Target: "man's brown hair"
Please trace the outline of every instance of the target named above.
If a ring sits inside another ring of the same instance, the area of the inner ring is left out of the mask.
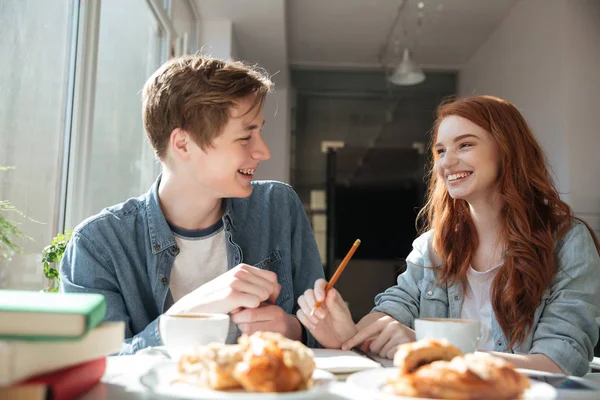
[[[177,128],[186,130],[201,148],[206,149],[222,131],[230,116],[230,110],[237,101],[248,96],[253,96],[254,102],[248,112],[261,108],[267,93],[272,89],[272,84],[266,72],[258,67],[234,61],[225,61],[203,56],[183,56],[171,60],[162,65],[147,81],[143,90],[143,121],[145,130],[158,158],[162,160],[166,153],[171,132]]]

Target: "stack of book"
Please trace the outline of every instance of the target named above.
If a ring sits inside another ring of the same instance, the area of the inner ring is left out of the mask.
[[[125,330],[123,322],[102,322],[106,311],[105,297],[99,294],[51,293],[5,290],[0,290],[0,398],[19,399],[51,399],[55,400],[70,399],[78,396],[95,385],[103,375],[106,367],[106,356],[120,350]]]

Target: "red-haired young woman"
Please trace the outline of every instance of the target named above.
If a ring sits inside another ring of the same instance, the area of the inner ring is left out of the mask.
[[[480,320],[489,327],[488,341],[479,349],[491,352],[510,361],[518,367],[578,375],[587,373],[599,335],[595,317],[600,315],[600,261],[598,241],[586,224],[573,216],[570,208],[559,196],[548,170],[544,154],[524,119],[515,106],[504,100],[489,96],[476,96],[444,103],[438,107],[432,140],[433,161],[426,204],[420,215],[426,223],[426,232],[414,241],[413,250],[407,258],[407,270],[399,277],[397,285],[376,296],[374,309],[355,326],[338,291],[330,290],[324,305],[310,318],[310,312],[316,300],[323,300],[326,282],[320,280],[299,299],[298,318],[323,346],[348,348],[361,344],[374,353],[391,358],[399,344],[415,340],[414,323],[415,318],[459,318]]]

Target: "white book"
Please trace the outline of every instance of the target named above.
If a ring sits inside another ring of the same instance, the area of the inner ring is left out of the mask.
[[[0,341],[0,385],[8,385],[27,378],[103,357],[116,352],[120,351],[125,333],[125,326],[123,321],[117,322],[103,322],[80,339],[65,341],[30,341],[10,340]]]

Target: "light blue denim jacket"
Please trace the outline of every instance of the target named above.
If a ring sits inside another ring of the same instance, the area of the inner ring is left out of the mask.
[[[104,294],[107,304],[106,321],[126,321],[126,338],[120,354],[131,354],[146,346],[157,346],[162,344],[158,329],[158,317],[173,304],[169,289],[169,279],[174,260],[179,252],[176,241],[160,207],[157,193],[160,176],[148,193],[107,209],[81,223],[74,231],[61,263],[60,274],[61,279],[60,292],[90,292]],[[316,280],[325,276],[310,224],[297,195],[289,185],[272,181],[252,182],[253,191],[249,198],[226,199],[223,221],[227,242],[228,265],[230,269],[242,262],[275,272],[282,290],[275,303],[290,315],[297,311],[297,299],[306,289],[313,288]],[[234,342],[241,332],[233,323],[227,341]],[[315,346],[314,338],[306,331],[308,346]]]
[[[569,232],[554,245],[558,256],[558,269],[556,277],[544,294],[540,305],[535,312],[533,328],[524,342],[514,348],[508,348],[507,341],[496,319],[492,316],[491,334],[495,344],[495,351],[526,354],[544,354],[554,361],[566,374],[582,376],[589,371],[589,362],[593,357],[593,351],[599,337],[599,329],[594,317],[600,316],[600,258],[588,229],[580,222],[574,221]],[[407,269],[398,279],[398,284],[375,297],[376,306],[371,312],[384,312],[413,330],[415,318],[460,318],[464,295],[461,283],[442,287],[434,285],[440,273],[438,268],[423,268],[423,266],[440,266],[439,260],[431,249],[432,230],[418,237],[413,243],[413,249],[407,259]]]

